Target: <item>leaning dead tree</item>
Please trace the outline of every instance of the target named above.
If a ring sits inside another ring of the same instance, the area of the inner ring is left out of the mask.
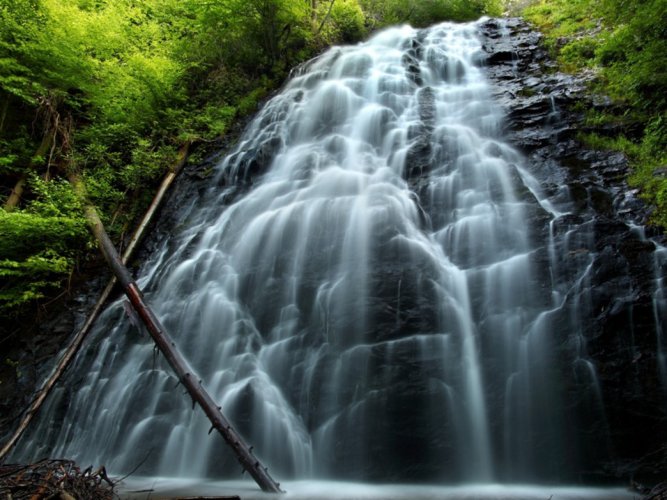
[[[84,324],[72,338],[49,376],[44,382],[24,414],[18,426],[13,434],[0,450],[0,462],[5,458],[18,441],[40,409],[50,392],[75,357],[99,314],[114,288],[117,281],[114,275],[103,291],[94,307],[89,314]],[[124,265],[128,262],[161,203],[167,191],[180,171],[184,166],[189,153],[190,144],[186,143],[179,150],[177,161],[164,178],[151,204],[129,242],[121,258]]]
[[[222,413],[221,409],[202,386],[200,381],[181,354],[163,326],[146,303],[138,286],[123,263],[116,249],[107,234],[95,208],[88,201],[82,181],[76,175],[71,175],[70,180],[75,190],[85,205],[85,215],[90,228],[97,241],[101,251],[133,307],[149,332],[159,350],[164,356],[195,403],[199,404],[212,424],[211,430],[216,429],[232,449],[242,466],[265,492],[281,493],[279,485],[269,474],[267,470],[253,454],[251,450]]]

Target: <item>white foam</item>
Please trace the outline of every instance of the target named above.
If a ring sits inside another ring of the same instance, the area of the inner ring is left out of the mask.
[[[145,498],[150,490],[151,499],[155,500],[172,496],[238,496],[243,500],[265,500],[276,498],[287,500],[482,500],[630,500],[638,496],[622,488],[599,488],[574,486],[512,485],[490,484],[453,486],[390,484],[373,484],[331,481],[293,481],[285,482],[280,486],[287,492],[282,495],[267,494],[260,491],[254,483],[246,481],[205,481],[193,479],[151,478],[131,478],[124,481],[119,492],[121,498],[132,499]]]

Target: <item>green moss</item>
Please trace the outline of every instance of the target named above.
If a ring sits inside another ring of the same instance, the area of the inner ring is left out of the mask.
[[[640,189],[645,200],[655,207],[653,222],[667,228],[667,187],[665,176],[660,173],[667,162],[666,102],[667,96],[667,6],[663,0],[648,0],[644,2],[629,2],[622,0],[543,0],[525,9],[524,15],[546,35],[546,43],[565,71],[575,72],[592,67],[599,76],[591,88],[596,92],[610,96],[616,105],[606,112],[580,109],[586,113],[585,123],[593,127],[604,127],[615,132],[610,135],[591,134],[581,138],[592,147],[622,151],[629,157],[632,167],[631,183]]]

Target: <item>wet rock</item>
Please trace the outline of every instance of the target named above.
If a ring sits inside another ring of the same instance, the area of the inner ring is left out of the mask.
[[[418,93],[420,123],[413,128],[410,139],[413,141],[406,158],[406,175],[408,179],[412,179],[422,177],[429,171],[432,165],[432,155],[433,151],[432,142],[432,137],[435,121],[435,97],[431,88],[426,87]]]
[[[492,52],[491,52],[487,59],[487,63],[492,65],[494,64],[498,64],[510,62],[510,63],[514,60],[516,56],[514,51],[510,50],[497,50]]]
[[[663,178],[667,177],[667,166],[663,166],[663,167],[658,168],[653,171],[653,176],[659,178]]]
[[[622,127],[625,134],[632,125],[620,124],[591,127],[583,125],[583,115],[571,108],[609,109],[614,106],[610,99],[586,92],[586,83],[596,76],[591,72],[574,75],[545,72],[551,64],[537,37],[521,19],[508,21],[504,43],[498,45],[498,21],[490,20],[480,29],[489,55],[486,61],[488,75],[495,83],[500,103],[511,118],[507,137],[526,154],[527,168],[542,182],[546,193],[554,205],[568,212],[552,221],[550,232],[561,241],[556,247],[559,254],[560,278],[555,287],[567,294],[565,304],[579,315],[576,323],[568,327],[567,315],[560,320],[565,336],[561,338],[564,355],[575,358],[571,371],[562,374],[571,414],[579,421],[578,432],[583,442],[599,444],[579,452],[579,459],[588,472],[581,477],[603,481],[634,477],[652,481],[665,476],[665,450],[661,443],[667,442],[667,419],[656,351],[656,334],[666,312],[655,309],[666,306],[655,302],[656,278],[661,271],[656,265],[656,243],[645,238],[649,234],[664,244],[664,236],[652,229],[638,231],[637,226],[646,223],[649,211],[626,181],[629,167],[627,159],[621,153],[591,150],[575,139],[581,131],[615,135]]]
[[[402,61],[406,71],[408,78],[413,81],[416,85],[421,86],[423,82],[420,69],[418,60],[416,56],[409,53],[404,56]]]

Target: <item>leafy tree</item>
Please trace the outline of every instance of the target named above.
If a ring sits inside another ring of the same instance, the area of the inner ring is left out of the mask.
[[[362,38],[365,34],[365,18],[363,10],[356,0],[335,0],[327,2],[319,2],[316,14],[315,21],[317,25],[317,30],[315,36],[320,39],[315,41],[328,45],[338,42],[344,42],[349,43],[354,42]]]
[[[383,26],[392,24],[409,23],[419,27],[425,26],[444,20],[464,21],[476,19],[482,15],[499,15],[501,11],[501,5],[499,1],[489,0],[370,0],[361,0],[360,3],[365,11],[369,13],[375,25]]]

